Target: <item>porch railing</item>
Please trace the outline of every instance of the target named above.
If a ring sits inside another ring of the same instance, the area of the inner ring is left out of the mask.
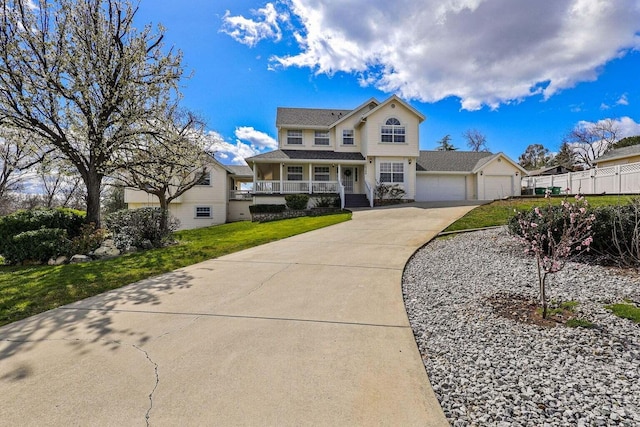
[[[290,194],[297,193],[316,194],[337,193],[339,192],[338,183],[337,181],[279,181],[272,180],[268,181],[262,180],[264,181],[256,181],[254,184],[253,194]]]
[[[252,198],[252,194],[251,190],[230,190],[229,193],[229,200],[251,200]]]

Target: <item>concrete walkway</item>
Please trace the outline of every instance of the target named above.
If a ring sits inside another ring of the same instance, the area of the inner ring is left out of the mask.
[[[431,388],[405,313],[401,289],[402,268],[414,251],[473,206],[439,207],[432,205],[410,205],[396,208],[356,211],[351,221],[194,265],[26,319],[0,328],[0,395],[2,399],[0,425],[139,425],[350,426],[361,425],[448,426]]]

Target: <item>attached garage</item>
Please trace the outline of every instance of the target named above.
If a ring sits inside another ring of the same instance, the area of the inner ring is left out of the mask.
[[[484,175],[484,199],[488,200],[499,199],[506,197],[512,196],[514,195],[513,186],[513,180],[512,175]]]
[[[416,181],[416,201],[440,201],[463,200],[467,199],[466,188],[466,176],[462,175],[436,174],[417,174]]]
[[[498,199],[520,195],[520,177],[528,172],[503,153],[494,154],[487,152],[466,152],[456,151],[421,151],[416,163],[416,201],[490,200]]]

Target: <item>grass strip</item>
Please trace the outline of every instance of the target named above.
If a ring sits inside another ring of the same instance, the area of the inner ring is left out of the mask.
[[[176,232],[177,245],[130,254],[107,260],[57,266],[0,266],[0,326],[131,283],[203,261],[345,221],[351,218],[350,212],[341,214],[313,217],[305,217],[265,223],[239,222],[204,228]]]
[[[452,224],[444,230],[446,232],[488,227],[506,225],[515,212],[529,210],[537,206],[543,206],[550,202],[558,206],[564,197],[553,197],[549,199],[542,198],[521,198],[495,201],[491,203],[477,207]],[[628,204],[631,200],[631,196],[586,196],[587,201],[593,207]]]

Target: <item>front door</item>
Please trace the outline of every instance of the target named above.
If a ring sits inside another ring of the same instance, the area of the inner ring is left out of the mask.
[[[345,193],[353,193],[354,189],[354,174],[355,172],[353,167],[346,167],[342,169],[342,184],[344,185],[345,189]]]

